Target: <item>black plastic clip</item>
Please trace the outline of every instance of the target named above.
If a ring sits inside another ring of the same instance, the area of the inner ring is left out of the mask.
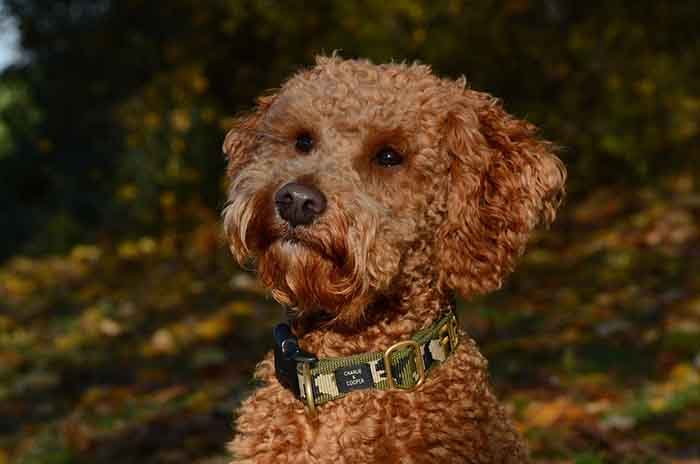
[[[274,356],[275,368],[275,374],[279,382],[294,393],[297,398],[301,397],[297,371],[297,367],[298,363],[306,363],[310,365],[318,360],[316,356],[301,349],[299,345],[297,337],[292,334],[290,326],[285,323],[279,323],[273,330],[273,335],[275,342]]]

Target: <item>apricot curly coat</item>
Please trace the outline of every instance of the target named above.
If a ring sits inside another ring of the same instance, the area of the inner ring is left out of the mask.
[[[317,58],[317,66],[297,73],[274,94],[260,98],[255,111],[239,119],[224,141],[231,190],[223,221],[233,254],[241,264],[255,263],[258,275],[277,301],[293,308],[296,330],[303,348],[323,358],[381,351],[435,321],[450,305],[455,291],[465,298],[497,289],[523,251],[529,235],[538,222],[551,223],[563,194],[566,171],[548,143],[537,139],[533,125],[509,116],[494,97],[467,88],[464,78],[455,81],[435,77],[427,65],[373,64],[364,60],[343,60],[334,56]],[[277,382],[270,354],[259,366],[255,375],[265,383],[241,406],[236,436],[230,446],[237,463],[481,463],[528,462],[527,449],[488,387],[487,363],[472,340],[463,334],[458,351],[414,392],[361,390],[321,406],[317,420],[309,419],[301,402]],[[275,210],[274,193],[291,181],[313,186],[327,197],[327,210],[310,225],[290,227]],[[404,157],[401,164],[386,167],[377,162],[376,154],[387,147]],[[313,150],[303,154],[294,145],[301,134],[312,138]]]

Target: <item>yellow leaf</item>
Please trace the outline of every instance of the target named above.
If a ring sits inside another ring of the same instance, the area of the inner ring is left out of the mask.
[[[205,392],[201,391],[194,394],[188,399],[187,404],[192,410],[197,411],[207,411],[211,406],[211,401],[208,395]]]
[[[3,316],[0,315],[0,332],[8,331],[12,328],[13,328],[15,324],[13,320],[7,317]]]
[[[144,254],[151,254],[155,252],[157,248],[157,244],[156,244],[155,240],[149,237],[142,237],[138,242],[138,247],[140,252]]]
[[[526,409],[525,414],[525,421],[528,426],[532,426],[544,428],[550,427],[561,420],[567,420],[571,421],[580,419],[582,416],[586,416],[586,412],[579,406],[575,404],[569,399],[565,397],[560,397],[551,402],[532,402]]]
[[[662,411],[663,411],[666,405],[666,399],[663,397],[656,397],[649,400],[648,405],[649,403],[649,408],[654,412],[658,413]]]
[[[117,195],[120,200],[127,201],[131,201],[136,198],[138,194],[138,190],[136,186],[132,184],[126,184],[118,188]]]
[[[217,317],[208,319],[201,322],[194,328],[198,336],[205,339],[212,340],[219,338],[223,335],[230,332],[232,325],[231,321],[228,320],[221,317]]]
[[[177,349],[175,339],[173,335],[169,330],[165,329],[160,329],[155,332],[151,339],[150,349],[149,351],[156,353],[170,354],[175,353]]]
[[[673,368],[670,374],[670,382],[674,384],[679,388],[685,386],[700,383],[700,374],[696,368],[687,363],[681,363]]]
[[[192,77],[192,86],[196,93],[200,94],[204,92],[208,87],[208,81],[205,77],[198,73]]]
[[[156,402],[161,403],[166,403],[188,392],[188,390],[185,386],[179,385],[174,386],[168,387],[157,391],[153,394],[153,398]]]
[[[251,315],[253,311],[252,306],[249,302],[239,301],[241,302],[233,302],[228,305],[228,311],[232,314],[236,316],[247,316]]]
[[[117,251],[119,256],[123,258],[135,258],[138,254],[138,248],[134,242],[130,241],[126,241],[121,243],[118,247]]]
[[[99,247],[90,245],[77,245],[72,249],[70,254],[70,258],[77,261],[87,261],[94,262],[99,260],[102,255],[102,251]]]
[[[587,403],[584,407],[585,412],[589,414],[600,414],[609,411],[612,407],[610,400],[606,399],[602,399],[597,401]]]
[[[85,339],[82,331],[76,331],[69,334],[57,336],[54,340],[54,345],[58,351],[66,352],[74,349],[81,345],[82,341]]]
[[[123,331],[122,326],[118,322],[108,318],[107,318],[100,321],[99,326],[100,331],[105,335],[113,337],[120,335]]]
[[[159,127],[161,122],[160,115],[154,112],[149,112],[144,115],[144,126],[151,129],[157,128]]]
[[[10,294],[10,296],[21,297],[26,296],[32,293],[36,289],[36,285],[31,281],[14,276],[8,276],[0,287],[0,291],[4,291]]]
[[[190,116],[186,111],[182,110],[174,110],[171,115],[171,123],[175,130],[181,132],[185,132],[189,130],[191,126],[191,120]]]
[[[170,191],[167,191],[162,194],[161,193],[160,200],[161,206],[164,208],[168,208],[174,206],[176,202],[176,198],[174,193]]]

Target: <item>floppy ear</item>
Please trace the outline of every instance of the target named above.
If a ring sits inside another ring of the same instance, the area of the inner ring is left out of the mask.
[[[548,224],[554,220],[556,210],[563,198],[566,173],[564,165],[553,153],[552,145],[537,138],[535,126],[506,114],[499,102],[487,94],[466,90],[448,114],[444,134],[444,147],[452,158],[446,218],[438,230],[438,239],[443,248],[438,251],[441,284],[457,291],[465,297],[494,290],[500,287],[503,279],[513,268],[516,260],[522,253],[530,233],[540,223]]]
[[[240,195],[234,195],[234,191],[239,184],[236,177],[243,167],[250,162],[257,144],[260,139],[259,124],[263,116],[274,100],[275,96],[267,96],[258,99],[256,110],[237,118],[225,138],[222,149],[227,159],[227,177],[229,184],[229,198],[223,213],[223,222],[225,234],[229,241],[231,252],[241,265],[245,266],[249,259],[249,254],[245,239],[245,226],[241,237],[241,224],[246,224],[250,220],[251,214],[247,201]]]
[[[259,137],[257,132],[259,121],[274,101],[275,95],[268,96],[260,97],[257,101],[256,109],[252,112],[239,117],[235,121],[233,126],[228,132],[223,143],[222,149],[228,161],[227,172],[229,179],[244,165],[250,160],[252,150]]]

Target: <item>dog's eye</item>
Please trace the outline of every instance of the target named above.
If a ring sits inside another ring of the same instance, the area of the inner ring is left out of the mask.
[[[396,151],[390,147],[382,147],[377,153],[375,157],[375,161],[382,166],[387,167],[399,165],[403,162],[403,156]]]
[[[297,136],[295,143],[296,150],[302,153],[308,153],[312,150],[314,145],[314,141],[312,137],[309,133],[302,133]]]

